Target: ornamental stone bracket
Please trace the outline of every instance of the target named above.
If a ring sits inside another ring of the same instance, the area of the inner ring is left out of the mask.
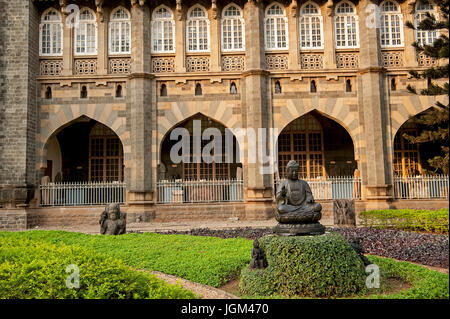
[[[292,0],[291,7],[291,9],[290,7],[292,17],[295,17],[293,18],[297,17],[297,0]]]
[[[333,0],[328,0],[326,4],[326,13],[328,16],[332,16],[334,11],[334,5]]]
[[[104,0],[95,0],[96,9],[97,15],[99,21],[102,22],[104,21],[103,10],[103,4]]]

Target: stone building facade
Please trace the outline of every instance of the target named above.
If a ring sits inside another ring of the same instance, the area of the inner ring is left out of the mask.
[[[162,146],[172,129],[198,116],[228,128],[276,128],[280,132],[288,132],[293,121],[308,117],[311,124],[319,122],[322,145],[317,154],[310,153],[304,173],[323,172],[315,175],[351,175],[357,167],[362,179],[360,210],[373,207],[439,206],[443,203],[400,202],[393,199],[394,140],[399,130],[410,118],[430,108],[439,100],[445,102],[446,97],[419,96],[408,93],[406,86],[426,87],[427,81],[412,79],[407,71],[424,69],[436,62],[417,54],[411,45],[420,35],[402,25],[407,21],[414,21],[425,8],[412,0],[394,1],[358,0],[351,1],[315,0],[311,1],[147,0],[0,0],[0,219],[10,228],[30,227],[56,219],[55,224],[97,219],[94,212],[102,208],[40,208],[39,187],[44,175],[69,181],[77,168],[87,181],[109,172],[105,165],[95,172],[91,152],[88,162],[73,163],[72,172],[63,170],[72,164],[61,157],[78,143],[92,150],[80,137],[85,136],[93,143],[89,132],[97,122],[119,140],[115,176],[125,182],[127,191],[125,210],[142,220],[157,220],[240,217],[258,219],[272,215],[274,175],[259,173],[260,162],[250,163],[247,140],[240,146],[243,151],[242,171],[244,187],[244,202],[221,204],[157,205],[157,186],[161,163],[169,173],[171,165],[163,162],[167,149]],[[383,15],[381,27],[374,18],[375,8]],[[235,167],[228,177],[236,179]]]

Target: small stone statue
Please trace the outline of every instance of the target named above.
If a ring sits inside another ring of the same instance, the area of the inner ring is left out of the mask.
[[[368,259],[368,258],[364,256],[364,250],[361,242],[361,238],[358,237],[350,241],[350,244],[355,251],[359,256],[363,262],[365,267],[369,265],[372,264]]]
[[[354,200],[344,199],[338,199],[333,201],[334,224],[340,226],[356,226],[355,207]]]
[[[298,179],[299,164],[296,161],[292,160],[288,162],[286,169],[286,177],[288,178],[281,183],[277,191],[276,197],[277,207],[275,211],[275,218],[279,223],[273,230],[276,234],[285,236],[302,235],[317,235],[325,233],[325,227],[318,222],[322,216],[321,212],[322,206],[314,201],[311,190],[306,181]]]
[[[253,269],[265,269],[267,266],[267,261],[265,258],[264,253],[260,247],[259,248],[259,244],[258,239],[254,239],[254,247],[252,250],[252,260],[250,264],[250,268]]]
[[[120,205],[116,203],[113,203],[106,206],[105,211],[102,212],[99,222],[100,224],[100,233],[102,234],[115,235],[126,234],[126,213],[120,211]]]

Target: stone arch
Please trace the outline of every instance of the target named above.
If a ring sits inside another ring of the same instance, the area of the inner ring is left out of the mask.
[[[126,118],[118,116],[118,112],[102,105],[88,106],[83,104],[79,105],[71,105],[55,106],[55,111],[49,115],[49,118],[45,120],[41,120],[39,133],[37,136],[37,170],[46,169],[47,143],[51,136],[53,136],[76,120],[84,116],[103,124],[108,127],[116,133],[122,143],[124,155],[124,163],[125,167],[129,167],[130,162],[129,162],[131,150],[130,139],[129,133],[126,128]]]
[[[327,103],[318,103],[322,107],[308,108],[295,101],[288,101],[286,107],[282,108],[279,115],[274,117],[274,125],[278,130],[278,134],[294,120],[303,116],[313,111],[317,112],[321,115],[337,123],[343,127],[351,137],[355,150],[355,157],[359,144],[360,133],[357,113],[350,111],[348,106],[338,101],[330,109],[329,113]]]
[[[215,101],[205,102],[207,101],[198,102],[194,101],[190,102],[172,102],[169,109],[164,110],[164,116],[158,116],[157,123],[156,145],[157,145],[156,149],[160,151],[162,143],[168,132],[169,132],[180,123],[198,114],[201,114],[221,124],[227,128],[242,128],[240,114],[233,114],[233,107],[230,107],[230,103],[235,104],[234,100],[230,101]],[[155,153],[158,165],[160,162],[160,152],[159,151]]]

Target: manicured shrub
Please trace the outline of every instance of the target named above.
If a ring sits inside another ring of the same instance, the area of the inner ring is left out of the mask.
[[[442,209],[433,211],[427,210],[403,209],[395,209],[391,210],[373,210],[361,212],[359,216],[359,220],[362,226],[382,228],[390,228],[402,230],[419,231],[438,233],[448,233],[449,229],[449,209]]]
[[[148,298],[155,299],[166,298],[170,299],[181,298],[194,298],[195,294],[179,286],[170,285],[150,274],[134,270],[119,260],[79,247],[61,244],[55,245],[48,243],[12,237],[0,237],[0,299],[25,299],[29,298],[68,299],[76,298],[91,299],[103,298],[112,299]],[[73,271],[66,272],[67,265],[77,265],[79,272],[79,288],[67,288],[66,279]]]
[[[240,290],[243,295],[264,295],[279,294],[287,296],[298,295],[316,297],[336,297],[354,294],[365,289],[365,269],[362,261],[344,237],[336,233],[329,233],[321,236],[299,236],[289,237],[267,236],[259,239],[261,249],[265,252],[269,266],[264,270],[251,270],[246,268],[241,272]]]
[[[366,253],[408,261],[414,262],[426,265],[448,268],[449,264],[449,235],[429,234],[387,229],[379,229],[368,227],[361,228],[335,228],[334,230],[344,236],[347,240],[351,240],[357,237],[361,237],[363,247]]]
[[[419,265],[412,264],[408,262],[400,262],[392,259],[375,256],[368,256],[369,260],[378,266],[385,273],[387,277],[400,279],[411,284],[411,288],[392,294],[385,295],[385,294],[373,295],[369,298],[409,299],[449,299],[449,275],[447,274],[427,269]]]

